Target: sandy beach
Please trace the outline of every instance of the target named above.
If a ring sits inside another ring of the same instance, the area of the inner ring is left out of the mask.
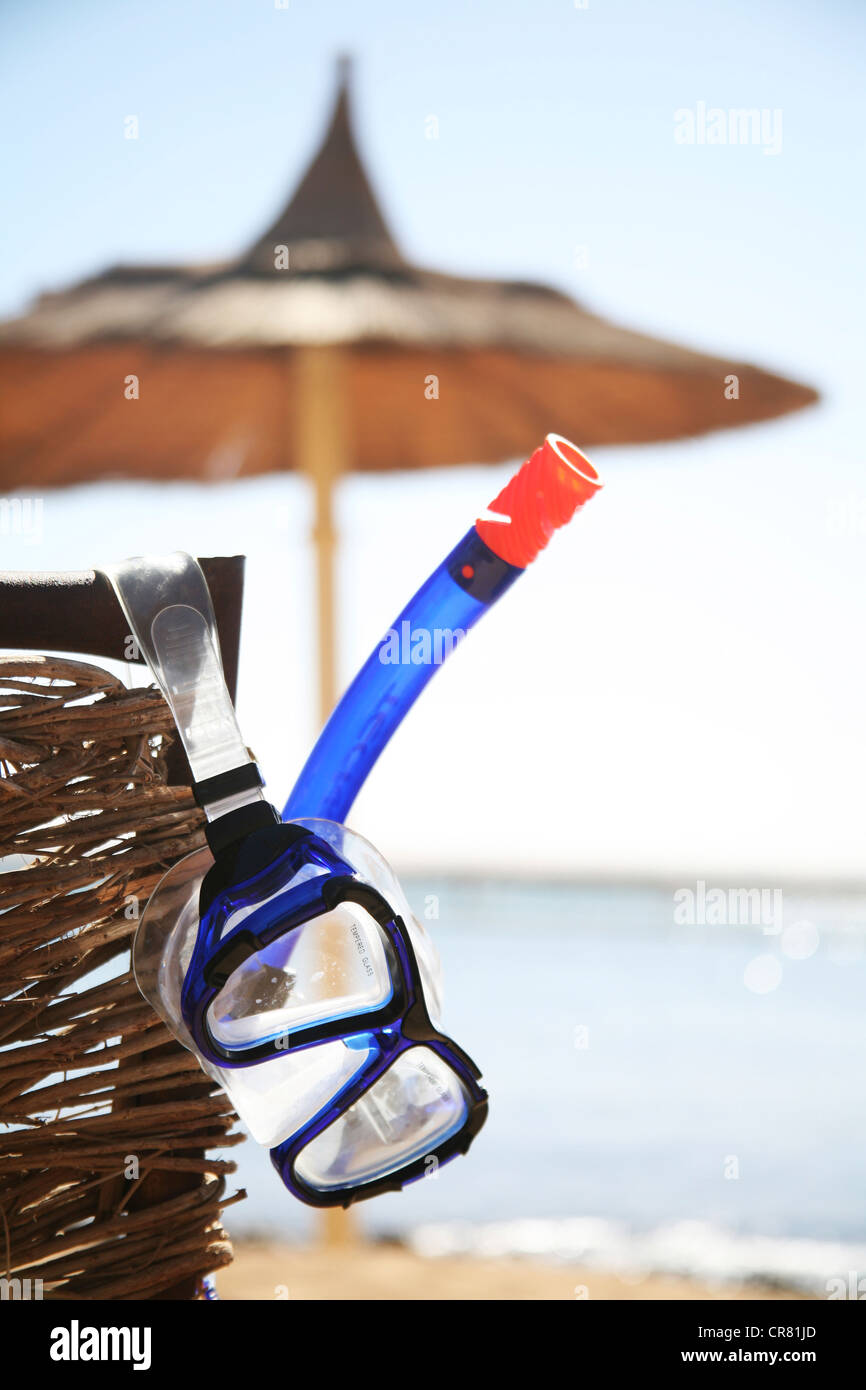
[[[219,1296],[227,1300],[268,1300],[276,1298],[298,1300],[574,1300],[578,1298],[624,1300],[800,1299],[802,1294],[752,1285],[712,1284],[656,1274],[635,1280],[595,1269],[523,1259],[487,1260],[467,1257],[423,1258],[398,1245],[376,1245],[338,1250],[328,1250],[261,1242],[238,1242],[235,1248],[235,1262],[216,1277]]]

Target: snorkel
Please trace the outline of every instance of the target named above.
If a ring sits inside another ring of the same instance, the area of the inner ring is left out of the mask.
[[[208,589],[197,563],[184,554],[124,562],[107,572],[134,634],[170,706],[192,770],[194,795],[206,813],[208,846],[175,864],[157,886],[142,917],[132,953],[138,986],[174,1034],[227,1093],[256,1140],[267,1147],[285,1185],[304,1202],[318,1206],[340,1205],[404,1186],[467,1149],[487,1116],[487,1100],[476,1065],[438,1026],[441,1002],[438,955],[381,854],[342,823],[377,757],[442,660],[392,660],[395,637],[433,649],[438,639],[465,634],[528,566],[549,539],[602,484],[581,453],[558,435],[548,437],[407,605],[351,685],[320,736],[280,819],[263,794],[261,776],[243,741],[224,681]]]
[[[327,722],[284,807],[283,820],[314,815],[340,822],[344,821],[378,757],[447,654],[524,572],[552,537],[603,486],[595,469],[577,448],[561,436],[550,434],[414,595],[366,661]],[[410,658],[420,650],[421,660],[404,660],[408,645]]]

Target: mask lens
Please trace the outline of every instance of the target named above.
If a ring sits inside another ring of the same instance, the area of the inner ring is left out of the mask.
[[[255,1140],[269,1148],[281,1143],[305,1124],[321,1109],[324,1099],[335,1096],[371,1062],[377,1050],[371,1035],[360,1035],[347,1044],[342,1041],[329,1042],[297,1053],[279,1054],[256,1066],[234,1069],[212,1068],[211,1073],[225,1089],[235,1109]]]
[[[212,1037],[225,1049],[241,1049],[285,1037],[301,1029],[380,1008],[391,998],[396,970],[392,947],[381,926],[363,907],[346,902],[278,938],[243,961],[232,973],[209,1007],[208,1022]]]
[[[297,1177],[313,1190],[327,1191],[373,1181],[422,1158],[463,1127],[469,1112],[469,1098],[455,1071],[432,1050],[419,1045],[402,1054],[374,1084],[365,1095],[307,1145],[296,1160],[294,1168]]]

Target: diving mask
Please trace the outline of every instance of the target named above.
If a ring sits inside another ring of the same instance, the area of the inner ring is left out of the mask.
[[[223,676],[215,622],[204,576],[191,556],[126,561],[107,572],[135,637],[170,705],[191,766],[195,796],[206,812],[208,847],[185,857],[163,877],[147,905],[134,942],[133,961],[139,987],[178,1039],[227,1093],[255,1139],[277,1151],[272,1155],[287,1187],[314,1205],[344,1204],[423,1175],[432,1156],[439,1163],[467,1148],[487,1112],[475,1065],[435,1026],[441,1003],[438,956],[384,860],[360,837],[332,822],[311,820],[282,823],[263,795],[261,777],[244,745]]]

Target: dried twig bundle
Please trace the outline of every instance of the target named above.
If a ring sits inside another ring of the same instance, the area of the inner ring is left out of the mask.
[[[41,1280],[44,1297],[67,1299],[195,1297],[206,1273],[232,1260],[219,1212],[244,1193],[227,1198],[225,1179],[236,1165],[207,1157],[207,1151],[240,1142],[230,1104],[171,1035],[137,990],[128,957],[139,914],[158,879],[179,857],[204,844],[203,817],[187,787],[167,785],[165,756],[174,732],[170,712],[157,689],[131,690],[106,671],[82,662],[48,657],[0,658],[0,944],[0,1278]]]

